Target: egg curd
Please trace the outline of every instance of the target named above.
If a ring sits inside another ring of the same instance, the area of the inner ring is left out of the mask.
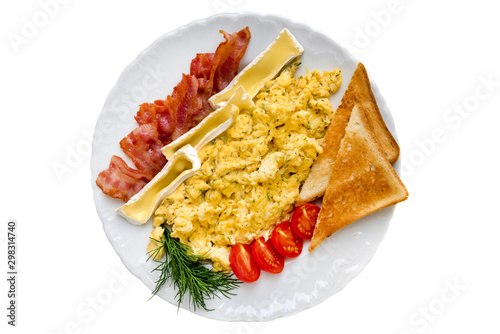
[[[234,123],[228,130],[202,148],[198,153],[202,164],[196,174],[185,181],[172,194],[165,198],[155,212],[151,237],[152,241],[148,247],[150,253],[160,245],[156,244],[167,225],[171,226],[172,236],[191,247],[193,253],[213,261],[214,270],[230,271],[229,254],[232,246],[238,243],[250,243],[261,235],[268,236],[276,224],[288,217],[299,194],[300,187],[305,180],[316,157],[322,152],[321,143],[334,112],[329,99],[330,94],[338,90],[342,81],[341,71],[337,69],[331,72],[312,71],[298,78],[293,78],[299,62],[283,70],[276,79],[268,81],[254,99],[255,108],[241,110]],[[156,259],[164,254],[156,254]]]

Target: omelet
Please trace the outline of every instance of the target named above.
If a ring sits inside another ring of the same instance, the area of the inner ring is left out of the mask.
[[[338,69],[328,72],[311,71],[298,78],[293,77],[300,62],[296,62],[282,71],[278,77],[267,82],[254,99],[255,108],[242,110],[230,128],[199,151],[201,166],[197,173],[182,184],[169,196],[165,198],[155,212],[153,225],[157,234],[159,227],[171,226],[172,236],[191,247],[193,253],[213,261],[214,271],[230,271],[229,254],[232,246],[238,243],[248,244],[260,236],[268,237],[275,225],[281,221],[288,218],[294,203],[299,197],[299,191],[317,157],[322,151],[321,143],[334,112],[329,99],[330,95],[338,90],[342,82],[342,74]]]

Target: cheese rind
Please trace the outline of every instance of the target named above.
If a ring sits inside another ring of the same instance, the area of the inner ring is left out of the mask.
[[[304,49],[288,29],[284,28],[280,33],[276,39],[260,54],[248,65],[239,73],[235,77],[227,87],[218,93],[212,96],[209,100],[210,104],[215,108],[223,106],[241,85],[252,100],[267,81],[273,79],[286,64],[303,53]]]
[[[209,142],[228,129],[234,122],[240,110],[245,109],[253,108],[254,104],[251,98],[248,97],[245,91],[242,87],[238,87],[230,98],[227,104],[210,114],[195,127],[171,143],[163,147],[162,151],[168,160],[179,148],[189,144],[198,151]]]
[[[117,209],[117,213],[131,223],[135,225],[142,225],[146,223],[162,200],[169,195],[183,182],[188,178],[194,175],[201,165],[197,152],[192,146],[186,145],[173,154],[162,170],[138,193],[131,198],[128,202]]]

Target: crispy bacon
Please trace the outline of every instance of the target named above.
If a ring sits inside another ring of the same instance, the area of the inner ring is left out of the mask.
[[[198,81],[195,76],[183,74],[181,82],[175,87],[172,95],[172,99],[179,102],[175,104],[176,108],[172,109],[175,119],[176,127],[172,134],[172,140],[174,140],[189,130],[192,126],[192,115],[197,113],[198,109],[202,107],[202,101],[200,96],[198,93]]]
[[[166,101],[162,100],[158,100],[154,103],[162,107],[157,110],[156,116],[156,122],[157,128],[159,135],[160,140],[162,141],[163,145],[166,145],[172,141],[172,134],[175,128],[175,120],[172,114],[172,109],[168,107],[165,103]]]
[[[215,52],[220,58],[220,62],[215,74],[214,81],[214,85],[215,93],[219,92],[227,86],[238,72],[240,60],[244,55],[251,35],[248,26],[240,31],[232,34],[228,34],[222,30],[220,32],[224,35],[225,41],[220,44]]]
[[[156,116],[158,112],[161,112],[161,109],[165,107],[157,104],[156,100],[155,103],[144,103],[139,106],[139,110],[137,113],[135,117],[134,117],[138,124],[142,125],[143,124],[147,124],[156,122]],[[162,103],[162,100],[158,102]]]
[[[191,62],[189,75],[183,74],[182,79],[165,100],[157,100],[152,103],[145,103],[141,104],[135,118],[139,126],[120,142],[121,149],[131,158],[137,169],[130,168],[121,158],[113,155],[109,168],[99,174],[96,182],[106,195],[127,201],[161,170],[166,163],[166,159],[161,151],[162,147],[179,137],[206,117],[212,110],[208,101],[209,97],[226,87],[238,72],[239,63],[245,52],[250,38],[250,31],[247,27],[231,35],[221,30],[225,40],[218,47],[215,53],[199,53]]]
[[[172,112],[164,100],[157,100],[152,103],[144,103],[140,105],[140,108],[135,117],[137,122],[139,125],[154,123],[157,129],[159,138],[163,145],[165,145],[171,142],[171,135],[175,128],[174,120],[172,116]]]
[[[203,53],[198,55],[191,61],[190,74],[194,76],[198,79],[198,93],[201,99],[201,107],[194,111],[192,117],[192,126],[194,126],[206,117],[212,110],[212,108],[208,100],[212,94],[213,90],[213,85],[216,69],[218,68],[220,56],[215,53]]]
[[[100,172],[96,180],[97,185],[100,187],[105,194],[114,198],[120,199],[126,202],[146,185],[149,180],[149,176],[142,172],[135,169],[130,168],[123,159],[115,155],[113,155],[108,169]]]
[[[149,176],[149,180],[153,178],[163,167],[167,161],[161,150],[163,145],[158,136],[158,132],[154,123],[150,123],[141,125],[128,134],[129,135],[120,141],[120,146],[125,154],[130,157],[137,168],[142,172]]]
[[[215,53],[199,53],[192,61],[190,67],[190,74],[194,76],[198,79],[199,83],[199,88],[201,91],[210,95],[212,94],[214,76],[219,64],[220,56]]]
[[[203,93],[199,93],[200,101],[200,107],[193,111],[191,124],[190,127],[194,127],[210,113],[213,111],[212,107],[208,101],[209,95]]]

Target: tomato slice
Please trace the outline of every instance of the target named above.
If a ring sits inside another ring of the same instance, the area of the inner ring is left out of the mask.
[[[293,230],[297,235],[303,239],[309,239],[312,237],[316,222],[319,214],[320,208],[319,206],[311,203],[307,203],[298,207],[292,214],[291,223]]]
[[[303,240],[292,229],[290,221],[284,221],[277,225],[271,234],[271,238],[272,244],[278,253],[286,257],[294,258],[298,256],[302,252],[303,244]]]
[[[237,278],[244,282],[248,283],[255,282],[259,278],[261,270],[254,259],[252,255],[252,250],[250,245],[242,244],[236,244],[232,249],[230,253],[229,258],[230,264],[233,271]]]
[[[284,256],[278,253],[274,248],[270,239],[266,241],[264,237],[260,236],[252,245],[252,254],[258,266],[263,270],[270,273],[275,274],[279,273],[283,270],[285,261]]]

